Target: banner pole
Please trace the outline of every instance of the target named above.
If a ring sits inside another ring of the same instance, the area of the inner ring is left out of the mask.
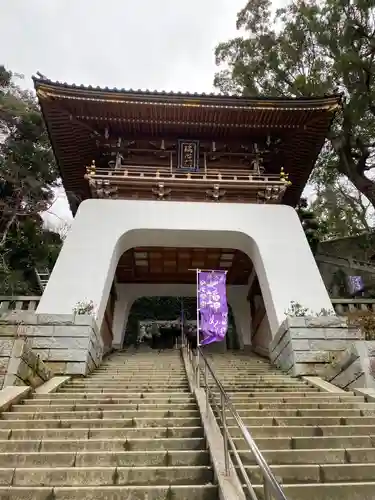
[[[200,360],[199,355],[199,305],[199,276],[200,270],[196,268],[196,291],[197,295],[196,304],[197,309],[196,312],[197,315],[196,320],[196,338],[197,342],[196,359],[196,365],[197,363],[196,372],[196,385],[198,389],[200,385],[200,377],[199,364]]]

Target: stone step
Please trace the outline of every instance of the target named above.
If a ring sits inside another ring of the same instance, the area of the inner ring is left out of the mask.
[[[374,500],[375,496],[375,482],[349,482],[343,483],[317,483],[313,484],[309,483],[305,483],[297,485],[283,485],[283,490],[288,500],[303,500],[307,499],[320,500]],[[260,500],[264,499],[262,485],[255,485],[254,489]]]
[[[87,379],[87,383],[99,385],[102,384],[106,385],[109,384],[118,383],[128,385],[136,382],[137,383],[145,384],[154,383],[155,385],[166,382],[176,384],[182,384],[187,382],[186,377],[182,378],[178,378],[168,377],[157,378],[150,376],[144,378],[140,378],[136,375],[128,377],[113,376],[104,378],[98,378],[90,377],[90,379]],[[86,381],[82,380],[69,382],[72,385],[77,385],[82,384]]]
[[[129,392],[115,393],[107,393],[104,395],[96,393],[86,392],[74,393],[70,395],[62,392],[57,392],[48,396],[41,394],[37,394],[33,395],[32,400],[48,400],[55,401],[63,399],[78,401],[87,401],[91,400],[104,402],[109,400],[123,402],[166,402],[171,401],[175,402],[186,401],[194,401],[193,397],[190,393],[178,392],[170,392],[166,393],[154,392],[147,392],[141,393],[137,392],[133,393]]]
[[[329,393],[311,392],[292,391],[286,392],[281,393],[277,391],[226,391],[228,396],[234,400],[238,400],[242,398],[255,398],[259,399],[264,398],[277,398],[281,399],[290,398],[307,399],[308,398],[313,400],[318,399],[327,399]],[[337,398],[350,398],[354,399],[358,397],[349,394],[347,395],[336,395]],[[220,393],[216,390],[212,390],[213,395],[217,395]],[[332,394],[331,398],[335,398],[335,394]]]
[[[273,395],[269,397],[263,395],[259,396],[253,394],[245,396],[236,396],[230,395],[230,399],[235,405],[238,403],[248,403],[254,401],[260,404],[269,403],[292,403],[298,405],[301,403],[316,403],[314,404],[322,403],[330,401],[332,403],[335,399],[335,395],[330,398],[317,396],[299,397],[291,397],[290,394],[286,396]],[[343,396],[341,397],[336,397],[337,402],[349,402],[353,403],[362,402],[365,400],[363,398],[352,396]]]
[[[275,419],[274,425],[284,425],[284,423],[280,424],[279,421],[283,422],[286,419],[295,418],[302,419],[301,425],[305,425],[303,419],[310,419],[314,418],[318,419],[335,418],[339,424],[342,424],[341,419],[344,419],[352,417],[365,418],[362,414],[360,409],[347,409],[335,408],[334,410],[310,409],[301,410],[296,408],[293,408],[282,410],[278,408],[274,408],[258,410],[251,410],[238,408],[236,404],[236,410],[245,423],[249,419],[259,419],[263,418],[268,419]],[[227,418],[231,417],[230,409],[227,412]],[[213,412],[218,416],[218,411],[216,410]],[[369,410],[374,414],[375,410]],[[351,423],[346,421],[343,423]],[[361,421],[361,423],[366,421]]]
[[[107,419],[111,418],[116,419],[129,419],[142,417],[153,418],[174,417],[181,418],[194,417],[199,418],[200,414],[197,408],[188,410],[180,409],[181,410],[171,409],[162,410],[150,409],[118,410],[113,407],[107,410],[82,410],[76,409],[68,411],[59,410],[54,411],[42,410],[31,412],[20,411],[4,412],[0,415],[3,420],[27,420],[50,419],[76,419],[80,418],[85,419]],[[45,407],[50,410],[51,407]],[[21,407],[25,410],[25,406]]]
[[[48,420],[39,418],[34,420],[0,420],[0,430],[9,429],[55,429],[59,428],[74,429],[85,428],[92,429],[103,428],[132,429],[136,428],[140,429],[153,427],[155,428],[168,427],[197,427],[202,424],[200,417],[196,418],[191,417],[187,418],[171,417],[166,418],[140,417],[135,418],[124,419],[98,418],[67,418],[61,419],[57,418]]]
[[[272,386],[266,387],[258,386],[250,387],[245,385],[237,388],[235,387],[237,386],[223,387],[229,395],[234,394],[257,394],[261,395],[274,394],[295,394],[302,393],[321,394],[313,388],[305,387],[302,391],[300,387],[278,387]]]
[[[168,416],[166,412],[183,412],[181,416],[188,415],[186,412],[191,412],[192,417],[195,411],[199,413],[197,407],[194,403],[188,404],[171,404],[130,404],[126,405],[116,404],[94,404],[66,405],[62,404],[56,405],[14,405],[10,414],[15,415],[21,413],[50,413],[59,411],[68,412],[85,412],[96,411],[103,412],[107,411],[124,412],[132,412],[132,416],[139,415],[141,414],[138,412],[149,412],[153,411],[159,413],[164,412],[165,416]],[[2,415],[7,418],[8,413],[4,412]],[[361,411],[359,410],[345,410],[348,411]]]
[[[116,386],[117,384],[133,386],[134,384],[147,385],[153,384],[157,386],[160,383],[166,383],[172,385],[182,386],[188,383],[187,379],[183,380],[168,379],[160,380],[156,380],[151,377],[151,378],[140,380],[135,377],[127,379],[113,378],[105,380],[106,381],[100,380],[98,381],[89,379],[85,380],[79,379],[67,383],[64,387],[99,386]]]
[[[300,386],[288,385],[264,384],[259,384],[253,385],[246,383],[236,384],[223,384],[225,390],[232,393],[239,392],[313,392],[317,392],[312,388],[307,387],[301,388]],[[204,384],[202,380],[202,387]],[[213,384],[211,384],[213,389]]]
[[[321,464],[370,463],[375,463],[375,448],[334,448],[287,450],[262,450],[263,456],[269,465],[283,465],[287,464],[294,465]],[[251,451],[242,451],[239,453],[244,464],[257,464]]]
[[[202,426],[197,427],[153,427],[123,428],[119,427],[95,428],[54,428],[32,429],[0,429],[0,440],[13,439],[17,440],[22,439],[30,440],[43,439],[125,439],[141,438],[148,439],[173,437],[176,438],[204,437]]]
[[[2,486],[26,486],[30,487],[37,486],[88,486],[135,485],[168,485],[189,484],[194,485],[212,483],[214,479],[212,469],[206,466],[180,466],[136,467],[79,467],[31,468],[0,469],[0,477]]]
[[[182,438],[155,438],[151,440],[139,438],[129,439],[118,439],[114,438],[110,439],[67,439],[15,440],[13,439],[0,441],[0,449],[4,452],[46,452],[63,451],[67,452],[88,451],[118,452],[129,451],[162,451],[203,450],[206,448],[206,442],[204,438],[200,437],[192,438],[188,437]]]
[[[85,486],[65,487],[0,487],[0,498],[6,500],[49,500],[53,498],[55,500],[118,500],[122,499],[141,500],[179,500],[214,500],[218,500],[218,487],[215,485],[167,485],[165,486],[127,486],[89,487]]]
[[[26,412],[44,412],[67,411],[112,411],[150,411],[154,410],[159,411],[177,411],[181,410],[188,411],[193,411],[197,409],[197,405],[194,403],[167,403],[157,404],[139,403],[119,404],[115,403],[109,404],[101,403],[73,404],[69,403],[64,405],[64,400],[61,400],[61,403],[46,404],[46,405],[33,404],[24,405],[26,404],[15,405],[11,408],[13,413]]]
[[[335,417],[321,417],[317,416],[305,417],[300,416],[296,417],[269,416],[257,417],[249,417],[243,416],[242,421],[247,427],[252,428],[255,426],[268,426],[293,427],[298,426],[309,427],[313,426],[317,427],[326,426],[346,426],[346,422],[354,420],[353,425],[369,425],[374,424],[374,430],[375,428],[375,422],[373,418],[363,417],[351,417],[347,418]],[[227,421],[228,426],[234,426],[236,420],[232,417],[228,416]]]
[[[291,418],[298,418],[302,417],[309,418],[317,417],[318,419],[327,417],[339,419],[339,424],[341,418],[350,417],[362,417],[361,409],[343,409],[339,408],[331,409],[299,409],[295,408],[291,409],[282,409],[278,408],[269,409],[253,410],[238,408],[236,404],[236,409],[243,420],[250,418],[275,418],[278,423],[278,419]],[[374,414],[375,414],[375,409],[371,410],[366,410]],[[230,411],[228,410],[227,415],[230,416]],[[214,413],[217,413],[216,409]]]
[[[362,463],[360,464],[326,464],[318,465],[314,464],[302,465],[297,464],[289,465],[271,465],[271,469],[277,479],[284,484],[305,483],[355,482],[370,481],[374,480],[375,474],[375,463]],[[254,484],[260,484],[263,478],[261,470],[258,466],[246,466],[246,470],[253,485]]]
[[[90,388],[90,391],[86,391],[92,394],[98,394],[102,393],[111,394],[121,394],[125,393],[124,388],[100,388],[96,389],[94,388]],[[78,394],[85,390],[82,388],[70,388],[62,387],[60,390],[60,394]],[[133,391],[128,392],[132,392],[138,389],[144,392],[149,392],[153,393],[155,389],[154,385],[149,387],[150,388],[144,387],[132,387]],[[158,388],[164,390],[167,394],[172,388],[165,386]],[[179,389],[182,392],[189,392],[188,387]]]
[[[264,403],[240,403],[236,402],[235,405],[236,409],[240,412],[250,410],[276,410],[274,411],[283,410],[289,410],[289,409],[298,411],[309,410],[339,410],[337,411],[346,410],[362,410],[371,412],[375,410],[375,403],[356,402],[346,403],[341,402],[333,403],[328,402],[322,403],[311,402],[305,403],[286,402]]]
[[[375,435],[375,425],[369,426],[364,426],[360,425],[354,426],[350,425],[314,426],[269,426],[263,425],[265,426],[256,426],[248,427],[249,431],[254,438],[259,437],[285,437],[322,436],[357,436],[362,435],[366,436]],[[238,427],[228,427],[230,434],[234,437],[239,437],[241,434]]]
[[[126,467],[135,466],[144,467],[148,466],[152,467],[197,466],[210,466],[210,460],[209,452],[204,450],[196,451],[191,451],[187,450],[183,451],[178,450],[166,451],[113,451],[101,452],[95,451],[63,452],[56,450],[57,451],[45,452],[10,453],[0,452],[0,470],[6,468],[35,468],[40,467],[44,468],[65,467]]]

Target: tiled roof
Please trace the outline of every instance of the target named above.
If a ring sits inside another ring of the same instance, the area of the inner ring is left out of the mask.
[[[142,89],[125,88],[92,86],[86,86],[82,84],[78,85],[65,82],[54,81],[50,79],[32,76],[36,88],[41,85],[49,85],[60,88],[73,90],[92,91],[113,93],[140,94],[151,96],[162,96],[194,98],[205,98],[209,97],[220,98],[229,98],[239,100],[239,101],[244,100],[248,101],[255,100],[262,100],[266,101],[270,100],[275,101],[283,101],[287,100],[296,101],[318,101],[325,98],[340,98],[340,94],[328,94],[316,97],[305,97],[301,96],[297,97],[279,97],[257,96],[250,97],[241,95],[225,93],[214,93],[216,92],[206,93],[173,91]]]

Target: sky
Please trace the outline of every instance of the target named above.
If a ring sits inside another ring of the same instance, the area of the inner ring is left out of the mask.
[[[0,0],[0,31],[2,38],[0,63],[12,71],[25,75],[23,86],[32,87],[31,76],[38,71],[53,80],[84,85],[198,92],[210,92],[214,90],[212,84],[215,71],[214,49],[218,43],[236,36],[236,14],[246,4],[246,0],[144,0]],[[50,222],[58,224],[71,216],[64,193],[60,191],[48,217]]]

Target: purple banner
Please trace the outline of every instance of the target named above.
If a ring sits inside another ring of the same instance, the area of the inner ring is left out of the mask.
[[[226,295],[226,271],[218,271],[204,272],[202,271],[198,273],[198,298],[200,317],[200,328],[202,335],[201,345],[206,345],[215,342],[219,342],[224,339],[228,328],[228,309]]]
[[[364,283],[362,277],[360,276],[349,276],[348,279],[348,283],[349,293],[352,295],[362,291],[364,287]]]

